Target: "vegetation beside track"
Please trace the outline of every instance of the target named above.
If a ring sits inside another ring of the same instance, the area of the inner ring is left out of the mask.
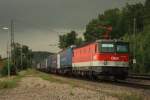
[[[0,89],[9,89],[17,87],[20,84],[18,84],[22,78],[27,77],[39,77],[50,82],[51,83],[52,83],[67,84],[73,87],[72,88],[72,89],[79,88],[81,88],[89,90],[96,91],[101,94],[103,94],[117,98],[120,100],[142,100],[143,98],[143,96],[141,95],[137,95],[139,94],[135,92],[131,92],[127,93],[127,91],[122,91],[118,92],[117,89],[115,92],[114,90],[108,91],[106,90],[110,90],[109,85],[108,88],[106,88],[107,86],[103,89],[103,87],[100,87],[102,86],[98,84],[104,84],[102,83],[93,83],[86,81],[79,80],[68,78],[56,76],[51,74],[41,72],[34,69],[28,69],[20,72],[19,73],[19,74],[15,76],[11,76],[9,79],[6,77],[0,78]],[[73,95],[73,93],[70,93],[70,95]],[[98,85],[93,85],[93,84],[97,84]],[[96,90],[99,89],[101,90]],[[116,85],[115,87],[117,87]],[[113,85],[112,86],[113,88]]]
[[[37,76],[40,77],[45,80],[52,82],[57,82],[61,84],[68,84],[72,86],[72,88],[76,88],[77,87],[82,88],[86,89],[84,88],[91,90],[96,91],[100,93],[108,95],[114,97],[116,97],[120,100],[144,100],[141,98],[143,98],[142,96],[132,92],[131,93],[127,93],[119,92],[121,93],[112,92],[111,90],[111,92],[103,90],[97,90],[90,87],[85,86],[87,85],[87,84],[83,82],[82,84],[82,80],[79,84],[79,81],[75,79],[76,80],[72,79],[63,77],[63,78],[58,76],[52,75],[45,73],[34,70],[28,70],[30,74],[31,72],[33,76]],[[73,95],[71,92],[70,95]],[[91,86],[93,87],[92,84]]]
[[[22,77],[23,76],[18,75],[16,76],[6,77],[0,78],[0,89],[5,89],[14,88],[18,86],[18,83]]]

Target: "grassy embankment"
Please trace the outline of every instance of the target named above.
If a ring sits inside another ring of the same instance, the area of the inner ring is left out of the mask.
[[[76,83],[77,82],[71,81],[67,81],[59,79],[57,79],[52,75],[37,71],[33,69],[27,69],[27,70],[19,72],[20,73],[16,76],[11,76],[10,78],[6,77],[0,78],[0,89],[8,89],[13,88],[18,86],[18,82],[24,77],[31,76],[35,77],[39,77],[43,79],[44,80],[50,81],[51,82],[55,82],[68,84],[72,86],[73,87],[72,89],[76,87],[85,88],[85,87],[81,85]],[[115,92],[111,93],[113,92],[107,92],[102,90],[98,92],[108,95],[112,95],[110,96],[116,97],[120,100],[142,100],[142,97],[141,96],[134,93],[128,93],[130,94],[124,93],[116,94]],[[72,91],[70,95],[74,95],[72,93]]]
[[[61,81],[56,79],[52,77],[48,74],[37,71],[33,69],[29,69],[22,71],[18,73],[18,75],[7,77],[8,76],[2,77],[0,77],[0,89],[6,89],[13,88],[17,87],[20,80],[24,77],[29,76],[40,77],[45,80],[47,80],[53,82],[61,82]]]
[[[12,76],[8,78],[9,77],[1,77],[0,80],[0,89],[6,89],[13,88],[17,86],[19,81],[21,78],[22,77],[18,75],[16,76]]]
[[[68,81],[57,78],[57,79],[52,75],[45,73],[34,70],[28,70],[28,75],[30,72],[30,75],[37,76],[45,80],[52,82],[56,82],[61,83],[68,84],[72,86],[72,89],[78,87],[83,88],[87,88],[83,86],[79,84],[78,84],[74,81]],[[125,93],[121,92],[120,94],[114,92],[110,92],[106,91],[108,92],[102,90],[98,92],[108,95],[112,95],[110,96],[116,97],[120,100],[143,100],[142,97],[143,96],[138,95],[135,93]],[[74,95],[73,94],[71,91],[70,95]]]

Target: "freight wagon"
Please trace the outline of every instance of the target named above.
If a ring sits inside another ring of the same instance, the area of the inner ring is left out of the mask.
[[[64,50],[58,53],[60,56],[61,57],[57,59],[61,59],[59,60],[60,62],[60,66],[59,73],[64,74],[70,73],[72,69],[72,47],[68,47],[70,48],[67,48]]]
[[[51,55],[51,65],[48,65],[50,70],[50,72],[55,73],[57,73],[58,65],[58,54],[55,54]]]

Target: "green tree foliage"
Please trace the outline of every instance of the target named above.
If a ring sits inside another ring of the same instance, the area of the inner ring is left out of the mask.
[[[144,22],[144,28],[147,30],[149,30],[150,26],[149,28],[150,20],[150,0],[146,0],[145,5],[145,9],[144,16],[145,14],[144,19],[145,17]]]
[[[107,30],[98,26],[112,26],[112,32],[110,34],[111,38],[120,38],[130,31],[130,33],[133,33],[133,18],[136,18],[137,32],[142,32],[143,30],[143,23],[144,17],[143,19],[144,11],[144,7],[141,3],[137,3],[139,4],[131,5],[127,4],[122,10],[116,8],[114,9],[107,10],[103,13],[105,14],[100,14],[97,18],[90,21],[86,27],[86,32],[84,34],[85,40],[86,42],[93,41],[94,41],[103,37],[103,33]]]
[[[130,23],[127,25],[130,25],[131,26],[126,28],[129,30],[129,34],[125,34],[124,39],[130,42],[130,44],[131,54],[135,53],[136,61],[136,66],[133,66],[131,70],[131,71],[139,73],[150,73],[150,55],[150,24],[150,11],[150,1],[148,0],[146,0],[146,1],[145,5],[139,4],[131,5],[127,5],[126,10],[123,10],[126,18],[128,19]],[[135,28],[136,28],[136,34],[134,37],[133,32],[133,18],[136,18],[136,24],[137,24]],[[133,51],[133,47],[135,46],[135,51]]]
[[[135,38],[134,35],[130,35],[126,34],[124,37],[124,40],[131,42],[130,43],[131,54],[133,55],[133,46],[135,46],[135,51],[136,63],[137,61],[136,66],[132,66],[131,70],[132,72],[141,73],[150,73],[150,69],[149,65],[150,67],[150,61],[149,63],[150,59],[150,52],[149,54],[150,50],[150,29],[146,29],[148,30],[144,30],[143,32],[137,34]]]
[[[0,71],[1,76],[5,76],[8,75],[8,61],[6,61],[5,60],[4,65],[3,67]],[[15,68],[11,62],[9,63],[10,75],[15,75],[16,74],[15,69]]]
[[[25,69],[26,69],[26,68],[31,66],[31,61],[32,63],[31,59],[32,61],[32,52],[29,48],[28,46],[24,45],[21,46],[19,43],[15,43],[14,46],[15,47],[12,52],[12,58],[14,61],[14,65],[18,70]]]
[[[78,46],[82,44],[83,44],[83,40],[80,36],[79,38],[76,38],[75,45]]]
[[[125,8],[124,8],[122,12],[123,12],[124,21],[125,19],[126,21],[126,25],[128,30],[132,33],[133,33],[133,28],[134,24],[133,26],[134,20],[135,17],[136,21],[136,25],[137,31],[136,29],[137,33],[138,33],[143,31],[144,23],[143,24],[144,18],[144,8],[143,4],[139,3],[137,4],[131,5],[127,4]]]
[[[107,10],[103,13],[105,14],[101,14],[97,17],[99,18],[94,19],[91,21],[90,21],[86,27],[86,32],[84,33],[84,37],[86,42],[98,40],[97,39],[103,38],[104,32],[108,31],[106,29],[101,27],[102,26],[112,26],[113,28],[112,32],[110,34],[111,38],[119,38],[121,35],[122,37],[124,32],[122,32],[120,26],[121,28],[121,12],[120,10],[116,8],[117,9],[113,9]]]
[[[82,42],[82,38],[77,38],[77,33],[74,31],[70,31],[72,32],[62,35],[59,36],[59,48],[63,49],[68,47],[72,45],[80,45]]]

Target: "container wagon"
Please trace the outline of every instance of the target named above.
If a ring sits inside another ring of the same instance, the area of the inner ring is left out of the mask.
[[[52,56],[51,54],[51,64],[49,68],[51,73],[56,73],[57,71],[57,54],[53,54]]]
[[[69,74],[71,72],[72,68],[72,47],[70,47],[58,53],[59,55],[60,53],[60,68],[59,73],[64,74]]]

